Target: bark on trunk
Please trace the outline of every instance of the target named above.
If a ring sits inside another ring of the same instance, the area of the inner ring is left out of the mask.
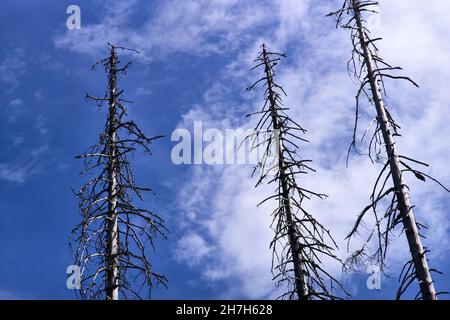
[[[289,227],[288,228],[289,240],[293,259],[296,290],[299,300],[309,300],[309,292],[307,284],[306,284],[301,255],[301,251],[300,244],[298,240],[299,237],[295,228],[295,223],[294,218],[291,211],[291,204],[289,192],[289,188],[287,184],[286,177],[284,170],[281,170],[280,178],[282,182],[283,204],[285,208],[286,212],[286,219]]]
[[[292,207],[290,197],[290,189],[288,183],[284,158],[282,141],[278,138],[277,146],[278,158],[278,168],[280,176],[282,201],[282,205],[285,209],[286,219],[288,226],[288,231],[289,241],[294,269],[295,281],[295,289],[299,300],[309,300],[309,292],[307,284],[305,280],[305,274],[302,261],[301,252],[301,247],[299,241],[299,236],[295,227],[294,217],[292,213]],[[280,133],[280,122],[276,108],[276,101],[273,86],[272,77],[268,54],[264,44],[263,46],[263,52],[266,76],[267,78],[268,90],[274,134]]]
[[[379,86],[376,80],[375,73],[375,66],[372,55],[368,47],[368,43],[364,33],[360,10],[358,8],[358,0],[352,0],[355,17],[357,23],[359,38],[364,56],[366,66],[374,103],[376,107],[378,120],[382,133],[388,158],[399,208],[406,236],[419,283],[422,296],[424,300],[436,300],[436,293],[427,261],[425,251],[422,245],[421,241],[406,187],[403,180],[400,163],[392,133],[389,125],[384,103]]]
[[[118,258],[119,250],[119,234],[117,216],[117,161],[116,157],[117,153],[116,142],[116,86],[116,72],[115,68],[116,60],[116,54],[114,48],[111,49],[109,83],[109,128],[108,132],[109,136],[109,158],[108,173],[109,177],[108,196],[109,200],[108,211],[107,236],[106,271],[106,296],[107,300],[119,300]]]

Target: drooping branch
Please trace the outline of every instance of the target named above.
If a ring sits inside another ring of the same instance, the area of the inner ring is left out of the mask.
[[[81,267],[81,298],[118,300],[121,292],[124,298],[141,298],[140,289],[135,289],[135,281],[139,281],[141,287],[146,286],[150,291],[156,284],[166,286],[167,281],[165,277],[154,271],[148,257],[148,245],[154,248],[155,237],[159,235],[166,237],[167,230],[161,217],[149,210],[139,207],[132,198],[136,197],[143,202],[143,192],[151,190],[136,184],[129,158],[139,147],[149,154],[151,142],[161,136],[150,138],[145,135],[134,122],[125,120],[127,112],[121,97],[123,90],[119,90],[118,82],[119,76],[125,74],[131,63],[122,66],[117,55],[117,50],[134,50],[110,45],[110,55],[93,66],[102,65],[108,77],[108,89],[104,99],[87,94],[87,98],[95,101],[101,106],[104,102],[108,104],[107,120],[103,131],[100,135],[98,143],[90,148],[88,152],[77,157],[84,160],[85,168],[81,173],[95,175],[76,192],[83,221],[73,229],[70,241],[76,264]]]
[[[273,218],[272,227],[275,234],[270,246],[272,250],[272,272],[277,285],[285,285],[288,289],[280,298],[296,298],[300,300],[317,299],[338,299],[332,289],[339,288],[345,292],[340,282],[330,273],[326,269],[322,263],[322,259],[330,259],[340,262],[333,251],[337,246],[328,230],[308,212],[303,208],[303,200],[315,197],[323,199],[326,195],[314,192],[299,185],[296,179],[298,175],[315,171],[310,166],[311,160],[301,158],[299,154],[299,143],[307,141],[301,135],[307,132],[285,112],[288,108],[283,107],[282,96],[286,94],[281,86],[275,82],[275,72],[274,68],[284,54],[267,51],[266,46],[262,45],[262,50],[255,61],[256,65],[253,69],[258,68],[264,68],[264,76],[246,90],[251,90],[260,83],[264,88],[265,102],[261,110],[253,114],[258,114],[260,118],[251,137],[254,148],[263,146],[264,151],[254,172],[259,168],[260,174],[256,183],[256,187],[265,182],[276,185],[274,194],[267,198],[263,202],[273,199],[278,202],[277,208],[272,213]],[[328,280],[332,288],[327,285]]]

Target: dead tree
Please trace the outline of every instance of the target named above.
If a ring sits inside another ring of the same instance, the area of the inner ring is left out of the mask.
[[[246,90],[250,90],[259,84],[263,84],[265,89],[265,102],[261,111],[249,115],[261,115],[252,136],[253,148],[262,147],[264,151],[260,160],[253,173],[259,168],[261,173],[255,187],[257,187],[265,181],[276,184],[275,193],[261,202],[258,206],[267,201],[273,199],[277,200],[279,206],[272,214],[273,218],[272,227],[275,234],[270,246],[272,250],[272,272],[277,285],[287,285],[288,291],[279,297],[292,299],[296,296],[299,300],[318,299],[338,299],[332,292],[335,286],[343,290],[339,281],[324,268],[321,259],[325,258],[340,261],[333,252],[337,246],[329,231],[309,213],[305,210],[302,204],[303,200],[313,197],[324,199],[326,195],[317,193],[300,186],[296,180],[298,176],[315,170],[310,165],[311,160],[301,158],[298,153],[298,143],[308,141],[300,136],[307,131],[285,113],[288,108],[283,107],[281,94],[285,94],[284,89],[275,82],[274,66],[286,55],[268,51],[263,43],[262,50],[255,61],[256,65],[252,70],[259,67],[264,68],[264,76]],[[331,289],[327,286],[326,281],[330,281]]]
[[[77,193],[82,220],[72,232],[70,242],[76,263],[81,269],[81,297],[87,299],[100,299],[115,300],[119,299],[119,292],[125,298],[141,298],[140,290],[134,289],[133,283],[139,280],[141,288],[145,285],[150,291],[156,284],[166,286],[166,277],[154,272],[146,254],[149,245],[154,249],[154,240],[158,234],[165,237],[166,231],[163,220],[152,211],[136,206],[134,196],[143,201],[142,193],[152,190],[136,184],[129,158],[140,148],[150,154],[149,144],[160,136],[149,138],[142,132],[134,121],[126,120],[127,110],[123,104],[126,100],[122,98],[123,90],[119,89],[118,81],[120,76],[126,73],[132,63],[122,65],[117,54],[118,50],[137,51],[108,44],[110,49],[109,57],[94,64],[93,69],[98,65],[103,66],[107,75],[108,89],[104,97],[97,97],[86,94],[87,98],[96,101],[100,109],[104,103],[108,103],[107,121],[98,143],[90,148],[88,152],[77,157],[85,160],[85,169],[81,172],[95,175]]]
[[[387,250],[391,235],[397,225],[402,224],[408,243],[411,259],[405,265],[400,275],[400,284],[397,294],[398,300],[412,282],[418,280],[420,291],[416,297],[421,296],[425,300],[435,300],[437,295],[432,278],[431,272],[435,270],[429,268],[426,254],[428,250],[423,247],[419,230],[424,226],[417,222],[414,216],[408,193],[409,189],[405,181],[403,173],[410,172],[417,178],[424,181],[428,178],[441,184],[433,178],[417,169],[412,168],[416,165],[429,166],[422,162],[399,154],[394,140],[394,136],[400,136],[399,132],[400,128],[389,111],[385,102],[386,91],[385,84],[385,79],[399,79],[408,81],[418,88],[416,83],[409,78],[396,74],[401,68],[392,66],[380,57],[376,43],[382,39],[371,36],[364,19],[364,13],[371,13],[375,15],[378,2],[369,0],[345,0],[341,9],[328,15],[337,18],[337,26],[350,30],[353,48],[352,57],[348,63],[348,69],[350,74],[360,81],[360,86],[356,98],[356,116],[352,142],[349,149],[348,156],[354,147],[357,151],[356,139],[360,114],[360,99],[365,96],[376,109],[376,116],[366,130],[361,140],[371,132],[372,133],[368,146],[368,154],[371,160],[382,163],[383,167],[375,183],[371,196],[371,203],[360,213],[354,226],[347,238],[349,239],[357,233],[367,212],[373,212],[375,225],[363,247],[352,255],[348,260],[348,265],[360,263],[362,258],[366,257],[377,262],[382,269],[384,267]],[[367,254],[367,246],[374,234],[377,238],[377,248],[374,254]],[[377,208],[383,206],[387,202],[385,209],[381,215]],[[392,186],[388,186],[390,177],[392,181]]]

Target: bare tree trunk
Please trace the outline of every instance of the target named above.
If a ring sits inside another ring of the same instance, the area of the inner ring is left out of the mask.
[[[280,179],[282,194],[282,205],[284,206],[286,214],[286,219],[288,226],[288,233],[294,269],[296,290],[299,300],[309,300],[309,292],[305,279],[299,241],[299,236],[295,227],[294,216],[293,218],[290,196],[290,190],[287,178],[286,167],[284,159],[282,141],[277,136],[276,138],[278,139],[277,150],[278,163],[280,175]],[[265,46],[263,43],[263,58],[265,66],[265,71],[267,79],[268,92],[273,128],[276,133],[280,131],[280,120],[277,113],[275,96],[273,88],[274,86],[272,81],[273,77],[269,61],[269,57]]]
[[[100,64],[107,74],[107,94],[101,98],[86,93],[86,98],[95,101],[100,108],[107,103],[107,119],[100,135],[98,143],[90,147],[88,151],[75,158],[84,159],[84,169],[81,174],[90,173],[90,178],[79,190],[77,194],[82,220],[72,231],[69,242],[74,254],[75,264],[80,266],[83,271],[81,281],[80,296],[85,299],[119,300],[119,293],[126,299],[134,297],[142,300],[141,289],[147,286],[149,298],[153,286],[162,285],[167,288],[167,279],[161,274],[155,272],[148,258],[147,250],[156,249],[154,241],[159,234],[165,238],[167,230],[164,224],[164,220],[153,211],[141,207],[134,203],[135,199],[140,202],[144,201],[143,193],[151,191],[151,189],[137,184],[130,159],[138,148],[150,155],[150,143],[164,136],[148,137],[133,120],[126,119],[127,110],[123,103],[129,101],[122,98],[124,91],[120,89],[118,78],[126,73],[132,62],[122,64],[118,58],[118,50],[140,54],[136,50],[107,43],[111,50],[109,56],[93,65],[93,69]],[[140,287],[134,287],[134,283],[139,283]]]
[[[115,48],[111,47],[109,82],[109,124],[108,133],[110,142],[108,155],[109,157],[108,174],[109,178],[108,191],[108,200],[109,198],[107,221],[107,240],[106,273],[106,300],[119,300],[118,260],[119,252],[119,234],[117,216],[117,175],[118,167],[117,163],[116,130],[116,82],[117,78],[116,71],[116,55]]]
[[[363,30],[360,8],[358,0],[352,0],[353,7],[362,51],[372,94],[377,113],[379,123],[382,133],[392,175],[393,182],[401,216],[417,276],[419,283],[422,296],[424,300],[436,300],[436,293],[427,261],[425,251],[422,245],[407,190],[403,181],[400,162],[396,150],[392,132],[388,124],[389,120],[386,111],[385,106],[375,74],[375,64],[371,52],[368,48],[368,41]]]
[[[291,209],[289,190],[288,186],[286,182],[286,176],[283,169],[280,178],[282,182],[283,198],[284,205],[286,209],[286,217],[289,228],[288,232],[289,236],[289,240],[291,248],[294,268],[295,282],[296,290],[299,300],[309,300],[309,291],[305,279],[301,254],[301,250],[299,242],[299,236],[294,226],[295,224]]]
[[[277,200],[277,208],[272,212],[273,220],[271,226],[274,232],[274,237],[270,244],[272,251],[272,274],[277,286],[282,286],[287,289],[278,298],[283,299],[314,300],[341,299],[332,292],[338,289],[348,295],[340,282],[326,270],[321,261],[325,257],[341,263],[334,253],[334,249],[337,245],[330,232],[303,207],[303,200],[314,198],[325,199],[326,195],[314,192],[298,184],[296,178],[299,174],[304,174],[315,171],[309,164],[311,160],[301,157],[298,150],[300,142],[308,142],[300,136],[306,133],[305,129],[294,120],[285,111],[290,109],[284,106],[281,94],[286,95],[285,91],[275,80],[275,67],[285,55],[280,53],[268,51],[264,44],[255,61],[256,65],[251,69],[264,68],[264,76],[247,88],[249,92],[260,83],[264,88],[264,103],[261,110],[248,115],[260,115],[253,134],[246,138],[253,137],[252,148],[265,148],[253,173],[260,167],[260,176],[255,186],[257,187],[264,182],[275,185],[275,192],[260,202],[258,206],[267,201],[273,199]]]

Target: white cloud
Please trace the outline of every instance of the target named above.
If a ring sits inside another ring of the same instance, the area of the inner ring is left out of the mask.
[[[184,261],[191,266],[197,265],[204,259],[208,257],[212,250],[207,244],[205,240],[199,235],[194,233],[195,234],[187,234],[182,237],[179,241],[179,245],[176,252],[177,259]]]
[[[34,129],[41,135],[46,135],[48,134],[50,130],[47,125],[47,121],[45,117],[41,115],[38,115],[36,118],[34,126]]]
[[[33,95],[36,100],[41,100],[43,96],[43,94],[41,90],[36,90]]]
[[[156,11],[149,16],[140,26],[131,28],[129,23],[133,16],[137,1],[126,0],[121,2],[120,7],[112,6],[110,0],[102,7],[101,22],[84,26],[79,30],[68,30],[55,36],[54,42],[56,47],[71,50],[76,52],[97,55],[105,49],[106,42],[139,49],[143,53],[142,57],[147,60],[152,60],[163,57],[172,53],[186,53],[203,55],[213,53],[225,54],[228,49],[236,49],[238,45],[250,40],[249,32],[257,28],[271,23],[269,1],[260,1],[258,6],[251,2],[242,1],[204,0],[171,0],[157,6]]]
[[[19,79],[25,74],[26,68],[26,63],[24,59],[24,53],[23,49],[19,48],[15,48],[13,49],[5,50],[2,55],[2,57],[0,60],[0,82],[6,83],[6,92],[11,92],[16,89],[19,84]]]
[[[10,106],[14,107],[18,106],[22,106],[23,104],[23,100],[19,98],[16,98],[12,100],[9,104]]]
[[[183,252],[183,256],[178,258],[182,261],[187,261],[198,268],[205,279],[212,281],[228,279],[233,279],[238,283],[237,287],[224,287],[224,291],[219,295],[223,298],[243,297],[250,298],[257,298],[269,296],[274,291],[270,269],[271,259],[269,246],[272,236],[269,226],[272,220],[265,210],[256,210],[255,204],[263,200],[265,192],[253,192],[254,183],[249,177],[250,166],[229,166],[217,168],[205,168],[197,167],[191,181],[206,181],[215,186],[199,190],[191,184],[189,190],[196,190],[196,196],[192,197],[192,192],[183,194],[180,200],[180,205],[183,209],[188,201],[188,208],[185,212],[189,228],[194,226],[198,233],[188,235],[188,242],[184,236],[179,242],[178,252]],[[219,180],[214,184],[215,178]]]
[[[142,96],[147,95],[151,95],[153,92],[154,91],[150,88],[140,86],[140,87],[137,88],[135,92],[138,95]]]
[[[24,146],[25,138],[21,135],[14,137],[12,143],[16,150],[20,150],[14,154],[14,160],[6,162],[0,163],[0,180],[21,184],[26,182],[30,177],[42,171],[43,166],[42,159],[50,148],[49,144],[45,143],[38,144],[34,147]]]
[[[202,120],[212,127],[221,128],[236,124],[236,117],[245,107],[250,112],[258,107],[248,100],[236,108],[232,98],[234,89],[222,90],[220,85],[232,82],[243,88],[250,78],[255,79],[258,75],[244,68],[262,41],[266,41],[277,49],[293,45],[292,53],[280,66],[278,79],[289,94],[284,103],[291,107],[291,115],[309,129],[308,138],[312,141],[302,149],[302,153],[313,160],[318,173],[306,177],[302,182],[315,190],[326,193],[331,197],[327,200],[305,202],[310,212],[331,229],[341,248],[339,255],[344,258],[347,254],[344,239],[353,225],[357,214],[368,201],[372,186],[380,168],[370,163],[366,157],[352,156],[348,170],[345,165],[345,157],[353,126],[355,96],[357,87],[347,75],[345,64],[351,54],[347,31],[333,29],[333,23],[323,16],[331,10],[339,7],[340,1],[308,7],[291,7],[295,2],[288,1],[279,6],[272,7],[271,13],[277,12],[285,21],[279,24],[274,34],[260,34],[242,46],[235,59],[242,64],[239,68],[235,62],[225,68],[221,82],[217,81],[205,97],[204,106],[195,106],[183,119],[184,126],[195,120]],[[387,60],[405,67],[407,73],[419,80],[422,89],[418,90],[403,84],[388,82],[388,102],[403,129],[404,138],[397,139],[400,152],[432,163],[431,172],[449,186],[449,174],[446,168],[449,151],[448,143],[450,115],[447,110],[450,97],[447,89],[450,85],[449,68],[445,60],[450,54],[450,48],[442,42],[441,31],[450,28],[450,20],[442,15],[442,1],[424,10],[422,1],[382,1],[382,35],[386,38],[383,42],[381,53]],[[190,235],[196,230],[208,247],[208,258],[196,265],[203,276],[212,280],[228,279],[234,281],[227,294],[252,298],[274,296],[270,273],[270,255],[268,245],[272,235],[269,226],[268,209],[255,209],[256,202],[270,191],[266,187],[254,192],[249,176],[251,168],[231,166],[227,167],[203,168],[196,167],[184,190],[195,190],[195,197],[189,197],[189,192],[183,192],[180,197],[180,207],[191,200],[186,213]],[[426,233],[428,237],[423,241],[431,250],[432,265],[438,264],[440,256],[448,251],[449,216],[445,209],[446,195],[431,183],[425,184],[409,176],[406,181],[411,185],[413,202],[417,204],[416,215],[434,231]],[[406,241],[402,234],[391,246],[389,261],[394,277],[400,264],[408,257]],[[364,106],[362,122],[374,114],[372,107]],[[355,249],[361,240],[357,238],[352,242]],[[251,127],[250,123],[241,122],[236,125]],[[339,268],[333,267],[333,272],[339,273]]]
[[[26,165],[15,165],[3,163],[0,163],[0,179],[5,181],[17,183],[24,183],[30,175],[36,172],[35,164],[34,160]]]
[[[17,147],[18,146],[22,145],[24,143],[25,139],[23,135],[21,134],[16,135],[13,139],[13,145]]]
[[[6,115],[9,123],[16,123],[21,115],[26,111],[23,100],[20,98],[16,98],[12,100],[11,100],[6,109]]]
[[[252,121],[236,120],[245,111],[250,112],[259,107],[257,95],[251,94],[243,99],[236,99],[236,86],[242,89],[259,75],[248,70],[260,44],[265,41],[273,50],[283,51],[290,47],[289,55],[279,67],[279,80],[289,95],[285,100],[292,116],[308,129],[310,144],[303,146],[302,153],[313,160],[318,173],[306,177],[302,182],[314,189],[329,194],[329,200],[306,202],[307,208],[331,229],[341,248],[339,255],[346,256],[344,239],[354,222],[357,214],[366,204],[379,167],[373,165],[364,157],[352,157],[349,169],[345,165],[345,157],[353,126],[355,96],[357,87],[347,75],[345,64],[350,55],[349,35],[346,31],[333,29],[334,23],[324,15],[341,6],[341,1],[320,2],[287,0],[280,2],[263,1],[187,0],[165,1],[141,26],[130,28],[129,23],[133,16],[136,1],[122,1],[119,7],[106,3],[99,23],[84,26],[79,30],[58,34],[55,39],[55,46],[78,52],[98,55],[108,41],[142,50],[144,59],[151,60],[174,53],[227,55],[234,58],[204,96],[204,101],[185,114],[181,126],[190,128],[194,120],[202,120],[207,126],[217,128],[252,127]],[[179,205],[184,214],[180,227],[187,232],[176,251],[178,259],[194,266],[209,281],[233,280],[233,285],[225,289],[222,297],[269,297],[275,295],[270,272],[270,252],[268,247],[271,237],[269,208],[256,209],[256,203],[271,191],[265,187],[254,191],[249,167],[236,166],[222,167],[196,167],[179,196]],[[450,17],[442,13],[450,10],[450,3],[439,0],[430,0],[426,6],[419,0],[383,0],[381,4],[381,33],[385,39],[380,43],[381,53],[389,62],[403,66],[406,73],[419,82],[421,89],[393,82],[388,83],[388,103],[403,129],[404,138],[398,139],[399,150],[403,153],[431,163],[431,173],[449,184],[450,173],[447,168],[450,115],[448,111],[450,72],[450,44],[441,39],[450,26]],[[440,254],[449,250],[447,238],[449,226],[442,193],[437,189],[408,176],[418,217],[433,230],[424,241],[433,250],[430,257],[438,259]],[[407,257],[405,241],[403,236],[392,244],[390,261],[393,266]],[[362,122],[374,115],[372,108],[364,106]],[[335,265],[332,272],[340,273]],[[355,246],[361,242],[356,238]],[[139,92],[145,94],[143,87]]]

